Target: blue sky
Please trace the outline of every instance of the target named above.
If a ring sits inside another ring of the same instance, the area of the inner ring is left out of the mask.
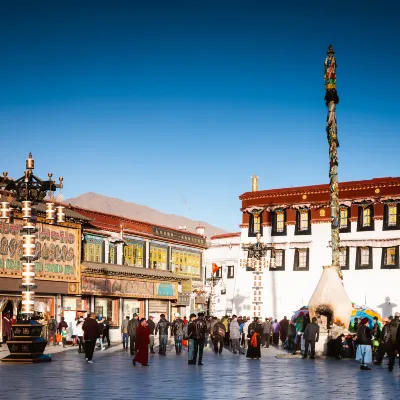
[[[14,1],[2,2],[0,34],[0,170],[6,169],[14,178],[22,174],[27,153],[33,151],[39,176],[46,176],[48,171],[64,176],[66,199],[91,191],[150,206],[159,210],[209,222],[235,232],[241,219],[238,195],[251,189],[250,177],[255,171],[260,177],[260,189],[328,183],[328,148],[325,130],[326,109],[324,103],[323,63],[328,45],[333,43],[338,64],[337,81],[340,102],[337,108],[339,135],[339,180],[355,180],[386,176],[399,176],[399,70],[400,3],[396,1],[277,2],[261,1],[107,1]]]

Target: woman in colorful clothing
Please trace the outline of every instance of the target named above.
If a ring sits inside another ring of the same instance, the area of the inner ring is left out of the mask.
[[[360,322],[357,332],[357,343],[358,343],[356,355],[356,360],[360,362],[360,370],[370,370],[368,364],[372,363],[372,335],[370,330],[368,326],[369,322],[369,318],[363,318]]]

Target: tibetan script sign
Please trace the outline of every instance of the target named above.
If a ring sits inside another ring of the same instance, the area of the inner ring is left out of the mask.
[[[134,280],[130,280],[106,278],[102,278],[82,276],[81,282],[81,290],[82,294],[90,294],[140,298],[177,299],[177,282],[154,282]]]
[[[41,223],[37,223],[38,230],[37,234],[35,254],[36,254],[35,267],[36,277],[41,279],[74,280],[78,279],[77,275],[78,255],[78,232],[76,229],[57,226]],[[23,240],[21,232],[23,227],[23,222],[18,220],[13,224],[0,223],[0,276],[4,275],[21,276],[22,268],[22,263],[20,259],[23,253]]]
[[[175,231],[163,228],[153,227],[153,235],[156,236],[168,239],[184,242],[194,244],[192,245],[205,246],[206,244],[206,239],[192,234],[184,231],[180,232]]]

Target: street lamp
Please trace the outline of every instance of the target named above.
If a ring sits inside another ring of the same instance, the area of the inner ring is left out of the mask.
[[[0,179],[0,188],[11,196],[6,199],[19,202],[24,225],[22,229],[23,240],[22,269],[22,310],[23,320],[13,325],[13,339],[7,342],[11,354],[4,358],[2,362],[29,363],[51,361],[51,357],[42,355],[48,341],[40,337],[42,326],[39,322],[31,320],[34,309],[35,270],[36,250],[36,211],[32,206],[42,202],[47,195],[53,196],[53,192],[63,187],[63,177],[59,178],[58,185],[52,179],[52,174],[48,173],[49,181],[42,180],[33,174],[34,166],[34,160],[30,152],[26,162],[26,169],[23,177],[16,180],[9,178],[6,171]],[[65,222],[65,208],[60,205],[56,207],[52,201],[46,204],[46,221],[50,223]],[[9,223],[12,218],[13,210],[10,206],[10,201],[1,201],[0,220]]]
[[[253,291],[253,317],[261,317],[261,308],[263,295],[262,293],[263,289],[261,281],[262,280],[263,270],[268,267],[266,255],[269,248],[265,244],[261,242],[261,234],[258,232],[256,243],[241,246],[242,248],[248,254],[243,258],[241,259],[240,266],[253,271],[253,285],[252,289]],[[272,248],[271,253],[271,261],[270,259],[271,266],[274,265],[274,251]]]

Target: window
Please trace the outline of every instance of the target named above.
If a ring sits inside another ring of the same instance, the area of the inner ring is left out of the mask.
[[[308,210],[304,209],[302,210],[298,210],[297,213],[296,221],[295,234],[297,235],[308,234],[306,235],[311,234],[311,210]]]
[[[135,243],[128,243],[128,244],[124,246],[124,265],[139,267],[143,267],[143,244]]]
[[[372,205],[361,205],[363,206],[359,206],[358,225],[357,230],[360,231],[369,231],[374,230],[374,209]]]
[[[308,271],[309,269],[309,249],[295,249],[294,266],[294,271]]]
[[[383,230],[389,230],[400,229],[400,223],[399,208],[397,203],[392,203],[388,204],[384,204],[384,217]]]
[[[341,247],[340,249],[339,260],[339,264],[341,269],[344,270],[349,270],[349,248],[347,247]]]
[[[396,246],[395,247],[383,248],[382,251],[382,255],[381,268],[384,269],[398,269],[399,267],[399,248],[400,247]]]
[[[116,264],[117,262],[117,250],[116,246],[112,245],[110,245],[109,250],[109,263],[112,264]]]
[[[339,224],[340,232],[344,233],[347,232],[351,232],[351,223],[350,219],[351,209],[350,207],[342,206],[340,208],[340,215]]]
[[[222,266],[220,266],[216,272],[215,275],[216,278],[222,278]]]
[[[167,248],[161,247],[157,247],[150,245],[150,263],[149,268],[162,270],[166,270],[168,269],[167,260]]]
[[[92,243],[89,242],[84,244],[84,260],[90,262],[95,262],[99,263],[103,261],[101,259],[102,249],[102,244]]]
[[[282,236],[287,234],[286,223],[286,212],[283,210],[278,210],[272,213],[272,230],[271,234],[274,236]]]
[[[249,225],[249,237],[256,237],[258,233],[262,235],[262,213],[260,212],[261,213],[256,213],[250,214]]]
[[[110,324],[110,326],[114,326],[119,327],[119,300],[115,300],[106,298],[101,298],[95,297],[95,312],[96,316],[100,317],[100,316],[108,320]]]
[[[201,253],[194,253],[176,249],[172,249],[172,271],[179,275],[187,275],[191,276],[195,278],[200,278],[201,274]]]
[[[271,270],[274,271],[284,271],[285,269],[285,250],[274,250],[274,254],[270,256],[275,258],[273,259],[275,260],[274,265],[271,265]]]
[[[234,277],[234,266],[233,265],[226,267],[228,268],[227,273],[227,279],[233,279]]]
[[[358,247],[357,249],[356,264],[356,269],[372,269],[373,267],[373,259],[372,261],[373,252],[371,247]]]

